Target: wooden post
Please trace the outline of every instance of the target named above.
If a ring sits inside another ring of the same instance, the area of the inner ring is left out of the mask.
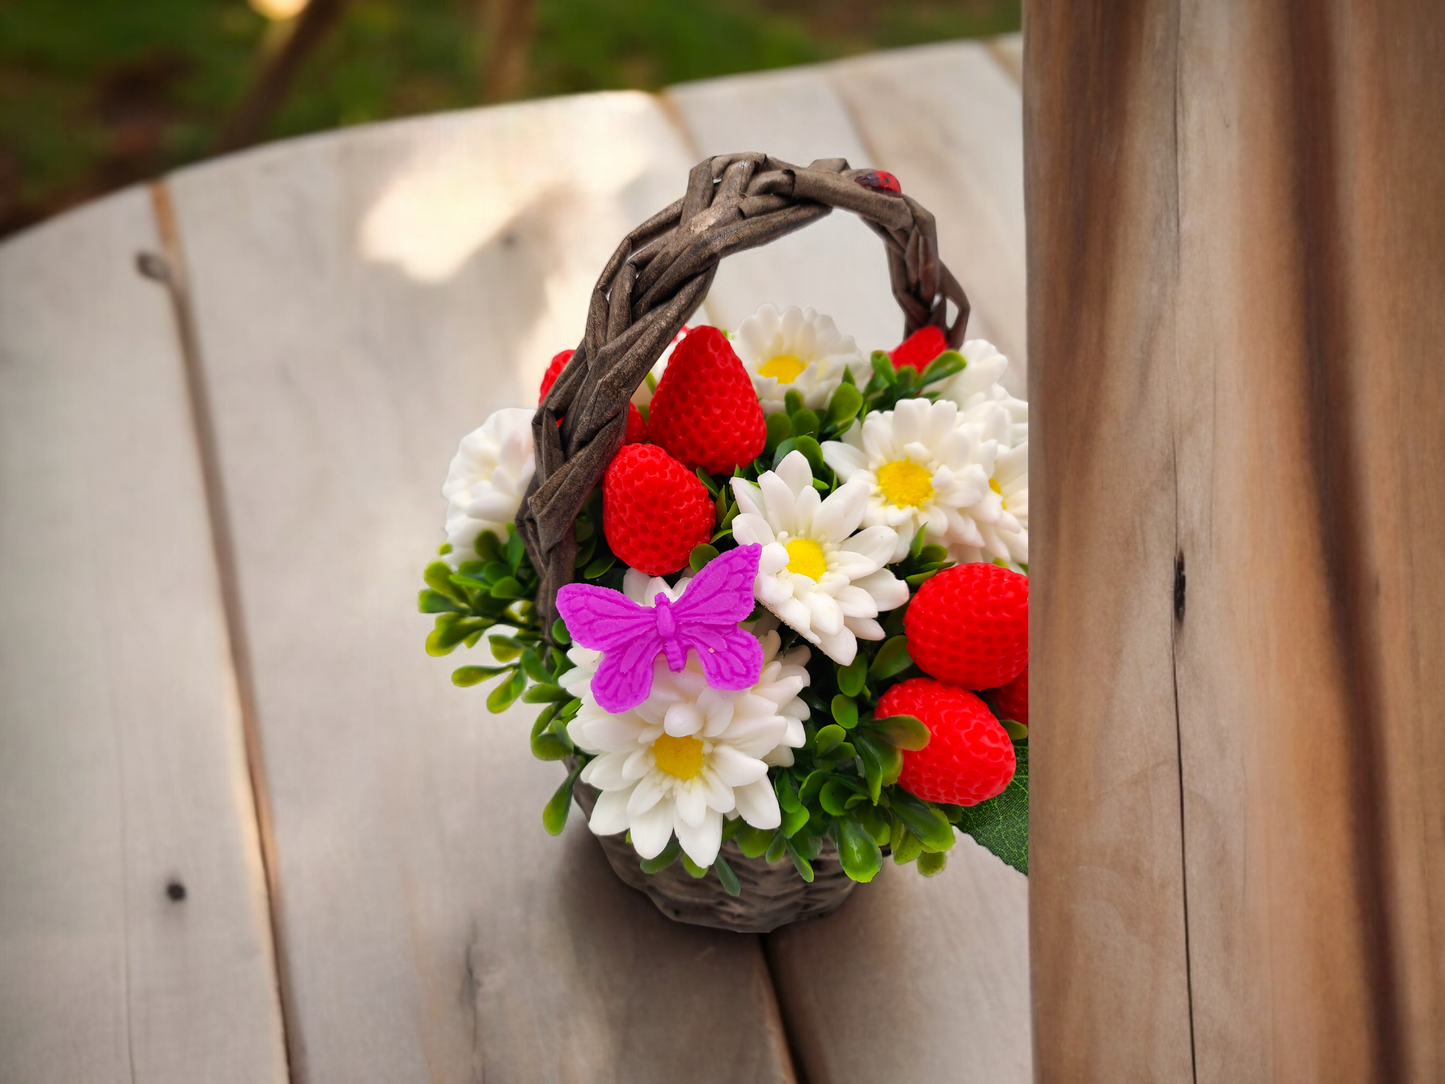
[[[1035,412],[1034,697],[1032,911],[1036,1070],[1041,1081],[1445,1080],[1445,149],[1445,20],[1428,0],[1385,4],[1141,2],[1030,6],[1026,27],[1025,104],[1030,366]]]

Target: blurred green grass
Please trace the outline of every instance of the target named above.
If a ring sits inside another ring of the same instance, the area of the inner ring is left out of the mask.
[[[270,22],[243,0],[0,0],[0,236],[85,199],[215,153],[221,132],[288,31],[287,24]],[[524,64],[503,97],[528,97],[618,88],[652,89],[687,80],[819,61],[871,50],[1017,30],[1021,16],[1019,0],[534,0]],[[306,62],[262,135],[270,139],[386,118],[479,105],[488,97],[485,71],[491,58],[489,0],[350,0],[338,22]]]

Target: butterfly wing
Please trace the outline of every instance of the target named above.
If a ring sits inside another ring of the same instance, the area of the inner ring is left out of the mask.
[[[756,543],[723,553],[706,564],[688,583],[682,595],[672,607],[679,629],[699,624],[732,626],[746,619],[754,607],[754,588],[762,547]]]
[[[735,624],[729,626],[715,625],[703,625],[680,627],[676,638],[681,643],[697,652],[708,685],[718,690],[737,690],[750,688],[758,682],[763,662],[763,651],[758,639]]]
[[[758,681],[764,655],[759,640],[737,626],[753,611],[755,582],[762,546],[754,544],[727,552],[709,562],[689,583],[673,608],[677,627],[676,640],[697,652],[707,682],[712,688],[732,690],[749,688]]]
[[[655,633],[656,617],[654,610],[635,603],[620,592],[592,585],[574,583],[562,587],[557,594],[557,608],[567,626],[568,633],[574,642],[584,647],[605,652],[615,651],[651,631]]]
[[[651,692],[655,657],[664,647],[662,636],[657,632],[655,611],[633,602],[621,593],[592,585],[572,584],[560,588],[557,597],[557,607],[575,644],[604,653],[591,682],[592,695],[605,711],[616,713],[628,710],[644,701]]]
[[[639,705],[649,697],[652,688],[655,658],[663,649],[663,640],[654,627],[649,634],[640,635],[616,649],[605,651],[598,668],[591,681],[592,694],[598,705],[609,713],[621,713]]]

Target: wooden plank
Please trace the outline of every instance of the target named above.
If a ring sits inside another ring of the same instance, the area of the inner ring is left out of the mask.
[[[867,55],[829,67],[830,83],[848,107],[875,164],[895,172],[909,192],[937,217],[941,254],[969,294],[972,310],[968,335],[991,340],[1012,362],[1005,383],[1013,393],[1026,397],[1025,236],[1024,232],[1022,105],[1019,86],[1002,68],[983,42],[957,42]]]
[[[295,1071],[302,1080],[675,1080],[679,1069],[708,1082],[792,1079],[758,939],[671,924],[613,876],[577,817],[560,843],[544,835],[539,810],[561,779],[558,766],[530,759],[527,710],[488,717],[484,689],[456,690],[447,679],[458,659],[428,659],[421,646],[430,621],[410,612],[423,565],[442,537],[440,484],[459,437],[500,406],[530,402],[550,354],[580,339],[588,290],[618,237],[682,192],[691,159],[653,99],[625,93],[545,102],[377,127],[271,149],[179,174],[172,186],[192,281],[204,363],[210,379],[275,819],[287,964],[293,978]]]
[[[1178,31],[1170,12],[1142,3],[1103,30],[1056,9],[1031,9],[1028,23],[1025,110],[1030,352],[1033,377],[1031,491],[1040,493],[1031,531],[1031,720],[1031,932],[1036,1072],[1041,1080],[1192,1080],[1173,650],[1176,479],[1167,363],[1178,347],[1171,300],[1161,283],[1176,222],[1173,56]]]
[[[159,248],[145,192],[132,190],[40,228],[0,247],[0,705],[0,1078],[9,1081],[279,1081],[287,1079],[270,932],[256,827],[183,365],[165,292],[136,273],[136,254]]]
[[[881,241],[851,214],[837,213],[763,249],[738,254],[721,265],[705,305],[708,316],[716,325],[732,329],[764,303],[811,307],[834,318],[842,334],[854,336],[861,350],[891,349],[902,337],[903,318],[891,300],[885,253]],[[694,157],[756,149],[802,165],[819,158],[844,157],[855,166],[871,164],[871,155],[822,68],[801,68],[680,85],[666,90],[664,98],[678,119]]]
[[[1441,287],[1445,284],[1445,167],[1436,150],[1445,89],[1420,75],[1445,63],[1445,44],[1433,8],[1159,4],[1093,22],[1074,11],[1032,10],[1029,31],[1031,257],[1031,330],[1043,446],[1037,636],[1056,650],[1087,628],[1093,651],[1046,651],[1035,694],[1047,720],[1068,709],[1074,744],[1043,731],[1034,754],[1035,820],[1034,934],[1040,1068],[1067,1080],[1438,1080],[1445,1069],[1445,922],[1434,903],[1445,889],[1445,681],[1436,662],[1445,639],[1445,510]],[[1140,761],[1142,741],[1182,793],[1182,815],[1118,782],[1116,760]],[[1148,614],[1131,639],[1100,613],[1111,604]],[[1107,719],[1087,710],[1102,679],[1120,692]],[[1093,908],[1098,883],[1145,906]],[[1102,436],[1094,417],[1129,417],[1131,433]],[[1183,869],[1188,928],[1176,931],[1181,903],[1171,870]],[[1157,1053],[1118,1049],[1118,1035],[1144,1036]],[[1126,951],[1132,966],[1097,970]],[[1188,989],[1175,976],[1187,947]]]
[[[944,873],[930,881],[909,870],[889,869],[833,916],[779,932],[769,938],[769,955],[802,1072],[813,1084],[890,1078],[900,1080],[1023,1081],[1031,1077],[1027,940],[1028,880],[968,840],[962,840]],[[698,146],[709,152],[756,146],[798,161],[840,154],[860,163],[871,160],[838,91],[853,67],[803,69],[676,88],[668,92]],[[873,238],[840,215],[753,254],[746,275],[731,274],[740,258],[724,263],[707,302],[710,315],[723,322],[745,315],[765,300],[810,305],[835,316],[844,332],[895,327],[899,316],[884,276],[855,275],[852,270],[879,256]],[[909,190],[941,195],[971,168],[958,157],[966,153],[1021,154],[1018,132],[997,147],[950,145],[948,154],[914,158]],[[898,90],[888,53],[875,60],[855,62],[863,80],[894,95],[868,115],[872,131],[903,123],[914,102]],[[950,53],[925,55],[927,71],[947,73]],[[944,250],[955,272],[966,277],[975,265]],[[962,202],[951,198],[934,209],[945,237],[945,214]],[[918,59],[912,50],[897,55],[899,65],[914,65]],[[844,1019],[868,1019],[867,1028],[839,1027]],[[888,340],[859,338],[862,349],[878,348]]]

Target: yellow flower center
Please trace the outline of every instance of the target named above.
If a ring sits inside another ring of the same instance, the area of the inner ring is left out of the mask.
[[[1001,497],[1003,496],[1001,487],[996,478],[989,478],[989,485],[992,490]],[[1007,506],[1005,501],[1001,501],[1001,506],[1006,510]]]
[[[826,560],[819,544],[809,539],[800,538],[787,542],[786,547],[789,556],[788,571],[819,581],[826,572]]]
[[[898,507],[918,507],[934,497],[930,471],[908,460],[900,460],[885,464],[878,469],[879,485],[885,497]]]
[[[781,383],[792,383],[807,366],[795,355],[779,355],[770,359],[759,368],[759,375],[766,377],[773,377]]]
[[[676,737],[665,733],[654,741],[653,750],[658,767],[667,774],[680,779],[692,779],[700,773],[704,764],[704,747],[702,741],[692,736]]]

